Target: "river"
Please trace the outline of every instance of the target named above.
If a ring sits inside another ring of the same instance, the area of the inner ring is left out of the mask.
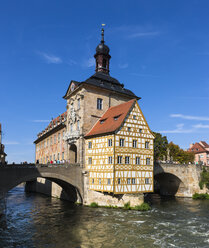
[[[117,248],[166,247],[209,247],[209,201],[197,201],[186,198],[182,199],[167,198],[161,199],[157,196],[152,198],[152,210],[147,212],[127,211],[128,210],[114,209],[92,208],[73,205],[66,201],[62,201],[55,198],[50,198],[40,194],[25,193],[23,187],[16,187],[8,193],[6,200],[7,206],[5,213],[0,219],[0,248],[26,248],[41,247],[52,248],[56,247],[61,248]]]

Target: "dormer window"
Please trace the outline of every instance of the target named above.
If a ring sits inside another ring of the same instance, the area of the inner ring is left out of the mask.
[[[100,122],[100,124],[103,124],[104,123],[106,119],[101,119]]]
[[[115,116],[114,115],[114,120],[117,121],[118,119],[121,115],[122,114]]]

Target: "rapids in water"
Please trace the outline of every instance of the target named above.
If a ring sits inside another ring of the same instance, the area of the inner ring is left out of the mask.
[[[74,205],[66,201],[62,201],[55,198],[50,198],[40,194],[25,193],[23,187],[16,187],[7,194],[6,200],[7,206],[4,214],[0,218],[0,248],[30,248],[37,247],[58,248],[124,248],[177,247],[209,247],[209,201],[197,201],[186,198],[161,198],[157,196],[152,197],[152,210],[147,212],[130,211],[118,209],[92,208]]]

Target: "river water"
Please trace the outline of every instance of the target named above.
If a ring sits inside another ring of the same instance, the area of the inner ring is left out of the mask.
[[[117,247],[121,248],[162,247],[209,247],[209,201],[195,201],[191,199],[161,199],[155,196],[152,200],[152,210],[147,212],[130,211],[118,209],[105,209],[99,208],[95,209],[87,207],[73,205],[68,202],[38,194],[25,193],[23,187],[17,187],[9,192],[6,199],[7,205],[5,213],[0,219],[0,247],[5,248],[9,247],[22,248],[44,247],[49,248],[55,247],[64,248],[108,248]]]

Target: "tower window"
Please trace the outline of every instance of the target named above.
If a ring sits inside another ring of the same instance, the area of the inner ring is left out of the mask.
[[[107,59],[103,59],[102,63],[102,67],[105,68],[106,68],[106,63],[107,65],[106,60]]]
[[[103,103],[103,99],[99,98],[97,98],[97,109],[102,110],[102,109],[103,105],[102,107]]]

